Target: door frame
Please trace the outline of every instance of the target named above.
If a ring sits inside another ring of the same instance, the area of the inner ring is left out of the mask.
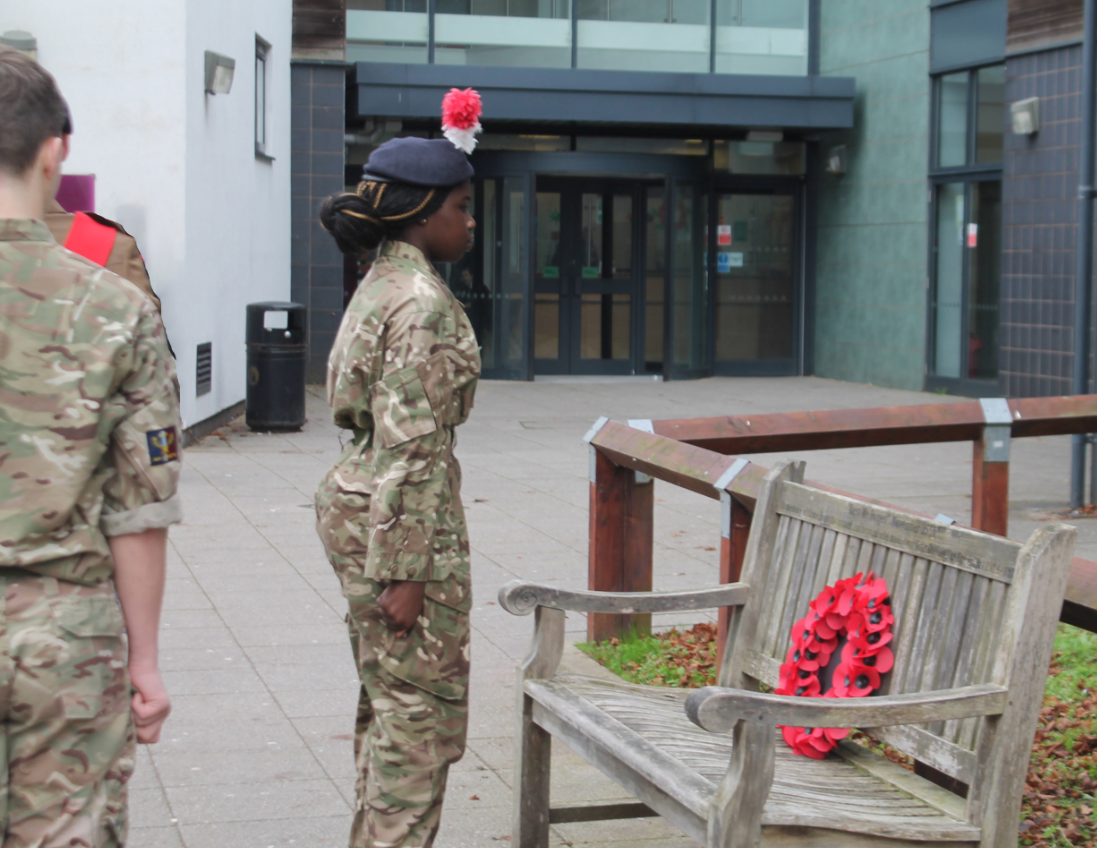
[[[807,209],[807,176],[753,175],[723,174],[713,178],[709,201],[710,232],[707,252],[709,279],[713,281],[709,288],[709,310],[710,352],[712,373],[717,376],[795,376],[802,373],[804,335],[807,322],[806,307],[806,280],[809,272],[806,263],[805,217]],[[783,195],[792,197],[794,206],[792,229],[793,306],[792,349],[789,358],[757,360],[716,360],[717,245],[718,197],[723,194],[764,195]]]
[[[560,193],[562,204],[581,198],[583,194],[596,193],[602,197],[629,196],[632,205],[631,226],[631,281],[627,284],[630,298],[629,355],[627,359],[601,359],[583,360],[580,354],[582,326],[582,295],[581,284],[573,291],[561,294],[561,322],[567,321],[566,330],[562,324],[560,333],[562,358],[567,357],[567,367],[559,368],[544,364],[552,360],[542,360],[538,371],[538,360],[534,359],[535,371],[542,374],[603,375],[645,374],[645,369],[646,277],[645,273],[646,219],[646,189],[654,185],[662,186],[662,182],[631,177],[581,177],[554,175],[541,175],[536,178],[535,192]],[[561,244],[568,237],[561,228]],[[575,232],[570,232],[570,238],[574,240]]]
[[[973,214],[973,184],[981,182],[997,182],[1002,185],[1002,171],[998,168],[985,168],[981,170],[937,174],[930,178],[929,224],[930,228],[928,268],[929,285],[926,294],[926,332],[925,389],[966,397],[998,397],[1003,395],[1003,382],[1001,363],[1001,314],[999,310],[999,364],[998,378],[992,379],[970,378],[970,348],[965,331],[968,326],[971,288],[971,257],[966,242],[966,236]],[[964,218],[961,229],[965,240],[961,255],[960,350],[960,377],[941,377],[933,373],[936,345],[936,317],[933,310],[937,281],[939,186],[956,183],[963,184]],[[1000,235],[1004,228],[1001,218],[999,223]],[[1001,293],[999,289],[999,309],[1001,305]]]
[[[676,180],[688,180],[707,186],[711,180],[709,156],[692,157],[655,154],[622,154],[567,151],[540,152],[528,151],[499,151],[481,150],[472,154],[471,159],[478,178],[496,178],[524,176],[526,180],[525,265],[525,322],[524,379],[532,380],[534,376],[533,337],[534,329],[533,288],[535,256],[532,248],[535,223],[536,177],[584,177],[607,180],[664,182],[668,205],[673,199],[672,183]],[[671,355],[670,340],[664,327],[664,349],[663,378],[670,379]],[[665,270],[664,291],[667,298],[672,283],[673,259],[668,255]],[[643,362],[637,370],[633,356],[634,373],[643,374]],[[670,315],[670,301],[666,300],[665,315]],[[633,336],[634,346],[640,337],[634,330]],[[668,249],[671,230],[668,226]],[[674,376],[706,376],[702,374]]]

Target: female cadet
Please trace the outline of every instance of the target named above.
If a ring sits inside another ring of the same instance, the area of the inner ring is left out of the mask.
[[[471,164],[450,141],[409,138],[387,142],[372,153],[357,191],[328,197],[321,206],[320,220],[345,254],[358,256],[379,246],[378,256],[349,304],[329,359],[327,390],[336,425],[353,431],[354,437],[322,482],[317,493],[318,530],[348,601],[350,638],[361,680],[355,747],[358,773],[356,811],[350,846],[431,846],[437,833],[449,764],[461,758],[466,744],[470,590],[469,545],[460,494],[460,469],[453,454],[455,427],[468,418],[480,369],[478,346],[468,318],[431,263],[457,261],[471,248],[474,223],[469,213]]]

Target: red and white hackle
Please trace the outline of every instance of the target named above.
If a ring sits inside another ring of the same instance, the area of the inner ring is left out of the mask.
[[[470,88],[462,90],[453,87],[442,101],[442,126],[445,137],[466,154],[472,153],[477,143],[475,135],[483,131],[479,119],[482,112],[482,104],[480,94],[475,90]]]

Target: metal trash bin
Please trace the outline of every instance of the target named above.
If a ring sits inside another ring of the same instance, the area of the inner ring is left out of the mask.
[[[305,381],[307,356],[306,333],[306,306],[291,302],[262,302],[247,304],[246,333],[247,365],[246,412],[245,421],[253,430],[299,430],[305,422]]]

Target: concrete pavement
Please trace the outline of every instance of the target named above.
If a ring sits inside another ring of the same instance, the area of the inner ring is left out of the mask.
[[[188,450],[183,481],[186,523],[172,530],[161,664],[176,707],[160,744],[141,748],[131,792],[131,848],[277,848],[345,845],[351,817],[354,777],[351,742],[357,684],[343,621],[345,603],[313,528],[312,492],[339,450],[339,432],[329,424],[320,393],[310,389],[308,425],[298,434],[254,435],[238,421]],[[600,414],[621,420],[942,402],[942,397],[811,378],[720,378],[669,384],[634,378],[563,378],[532,383],[482,382],[471,421],[459,430],[458,456],[465,472],[464,495],[472,540],[475,593],[469,753],[452,771],[438,848],[465,848],[509,841],[514,664],[528,645],[532,619],[510,617],[494,603],[497,587],[516,576],[583,588],[586,584],[587,456],[581,437]],[[966,443],[803,453],[811,479],[966,523],[970,513],[971,447]],[[716,502],[656,482],[655,585],[659,590],[714,584],[720,518]],[[1069,439],[1060,437],[1014,441],[1010,533],[1020,539],[1067,502]],[[555,826],[553,845],[661,847],[694,845],[657,820]],[[553,784],[554,801],[622,797],[617,788],[557,745]],[[1097,558],[1097,524],[1082,519],[1079,555]],[[586,633],[582,615],[569,617],[568,634],[576,641]],[[661,616],[657,625],[690,624],[695,617]],[[591,662],[573,651],[567,661],[580,667]]]

